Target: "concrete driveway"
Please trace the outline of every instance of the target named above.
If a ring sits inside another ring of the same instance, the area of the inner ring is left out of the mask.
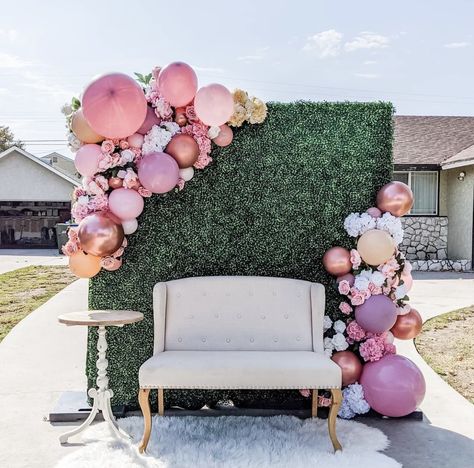
[[[0,249],[0,274],[15,270],[23,267],[35,265],[67,265],[67,257],[59,254],[57,249]]]

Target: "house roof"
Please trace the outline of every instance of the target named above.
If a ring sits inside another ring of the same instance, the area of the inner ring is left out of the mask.
[[[394,147],[394,164],[403,164],[424,165],[431,164],[440,165],[444,168],[449,168],[448,160],[459,157],[463,161],[463,165],[474,164],[474,117],[428,116],[395,116]]]
[[[80,181],[63,172],[58,170],[41,159],[22,149],[18,147],[14,146],[0,153],[0,160],[14,152],[15,152],[25,157],[38,164],[75,186],[80,186]]]

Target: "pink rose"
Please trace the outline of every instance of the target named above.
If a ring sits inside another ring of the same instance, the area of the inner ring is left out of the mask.
[[[341,280],[338,285],[338,290],[341,295],[348,295],[351,290],[351,288],[349,282],[346,280]]]
[[[76,242],[68,241],[61,249],[64,255],[69,256],[73,255],[74,254],[79,251],[79,246]]]
[[[368,291],[369,291],[371,295],[378,295],[382,294],[382,287],[376,286],[374,283],[370,282],[368,287]]]
[[[124,252],[124,248],[122,247],[121,246],[118,250],[111,254],[112,257],[117,258],[121,257],[122,256]]]
[[[380,360],[384,355],[384,345],[380,341],[375,338],[370,338],[360,345],[359,350],[361,356],[366,362],[368,361],[372,362]]]
[[[355,341],[359,341],[363,340],[366,336],[366,333],[364,329],[354,320],[347,324],[346,331],[348,337]]]
[[[113,141],[111,140],[104,140],[101,145],[102,150],[104,153],[111,154],[115,149],[115,145]]]
[[[361,264],[361,258],[359,253],[356,249],[352,249],[350,252],[350,260],[352,264],[353,268],[353,269],[357,270]]]
[[[155,81],[158,81],[159,74],[161,70],[161,67],[157,66],[155,66],[152,70],[152,76]]]
[[[104,192],[108,190],[109,189],[108,180],[108,179],[101,175],[97,175],[94,180],[95,180],[95,182]]]
[[[196,122],[199,120],[195,111],[195,109],[193,105],[187,105],[186,108],[185,115],[189,122],[194,123],[192,122]]]
[[[125,248],[128,246],[128,241],[126,237],[124,237],[124,239],[122,243],[122,247]]]
[[[384,346],[384,355],[391,354],[396,354],[396,347],[394,344],[390,343],[385,343]]]
[[[179,191],[183,190],[185,185],[185,180],[181,178],[179,178],[177,185]]]
[[[125,150],[129,148],[130,146],[127,140],[120,140],[119,145],[119,146],[121,150]]]
[[[308,398],[311,394],[311,390],[309,389],[300,389],[299,391],[302,396],[306,398]]]
[[[101,258],[100,264],[103,269],[110,271],[114,271],[118,269],[122,264],[122,260],[120,259],[115,258],[111,256],[109,256]]]
[[[360,291],[355,288],[351,288],[351,304],[355,306],[360,305],[364,303],[366,298],[366,292],[364,292]]]
[[[202,153],[201,153],[198,158],[198,160],[193,164],[194,168],[199,169],[203,169],[209,165],[212,162],[212,158],[207,155],[208,154]]]
[[[339,310],[344,314],[346,315],[350,315],[353,310],[353,308],[346,302],[341,302],[339,306]]]
[[[147,198],[148,198],[152,196],[152,192],[146,189],[142,186],[141,185],[138,189],[138,192],[142,197]]]
[[[331,402],[331,398],[327,398],[323,396],[318,396],[318,406],[321,407],[327,407],[331,406],[332,400]]]

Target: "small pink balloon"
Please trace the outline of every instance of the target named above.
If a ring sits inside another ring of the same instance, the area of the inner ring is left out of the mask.
[[[110,73],[97,78],[88,85],[83,94],[82,107],[85,118],[93,130],[103,136],[114,139],[127,137],[137,131],[145,120],[147,109],[147,103],[142,89],[134,79],[122,73]]]
[[[403,280],[407,292],[411,290],[413,285],[413,278],[411,274],[412,273],[408,273],[402,272],[401,276],[401,280]]]
[[[162,194],[170,191],[177,185],[179,178],[179,167],[175,159],[166,153],[158,152],[148,154],[140,161],[138,169],[138,174],[140,182],[145,188],[153,193]]]
[[[354,284],[355,280],[355,276],[351,273],[347,273],[347,274],[339,276],[336,279],[337,284],[344,280],[348,281],[350,286],[352,287]]]
[[[144,203],[143,199],[139,193],[132,189],[120,188],[112,191],[109,196],[109,210],[121,220],[129,220],[138,217],[144,209]]]
[[[143,144],[144,140],[144,136],[139,133],[134,133],[134,134],[128,137],[127,140],[127,141],[131,147],[136,148],[141,148]]]
[[[367,213],[374,218],[380,218],[382,215],[382,213],[380,209],[376,207],[372,207],[366,210]]]
[[[147,109],[146,116],[143,122],[137,131],[137,133],[144,135],[149,132],[154,125],[158,125],[161,123],[161,119],[157,116],[154,110],[151,106],[147,106]]]
[[[161,70],[158,77],[158,89],[162,97],[174,107],[181,107],[190,103],[196,94],[198,83],[197,77],[192,67],[185,63],[181,62],[172,62]]]
[[[100,170],[98,165],[102,154],[101,146],[94,144],[85,144],[79,148],[75,156],[74,163],[77,170],[82,176],[87,177],[93,176],[95,174]]]
[[[233,138],[233,132],[231,128],[227,125],[225,124],[220,126],[220,131],[218,136],[212,140],[217,146],[223,147],[227,146],[232,142]]]
[[[222,85],[213,83],[203,87],[197,91],[194,101],[195,112],[200,120],[207,125],[212,126],[219,126],[225,124],[231,117],[234,111],[234,102],[233,97],[227,88]]]

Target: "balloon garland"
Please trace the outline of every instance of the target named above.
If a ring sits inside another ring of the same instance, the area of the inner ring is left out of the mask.
[[[324,343],[325,352],[341,367],[344,399],[339,415],[345,418],[351,418],[372,408],[383,415],[399,417],[413,412],[423,399],[425,392],[425,383],[422,373],[412,361],[395,353],[394,337],[401,339],[413,339],[421,332],[422,320],[420,314],[408,304],[408,292],[412,285],[411,266],[397,246],[403,241],[403,232],[400,217],[408,213],[413,204],[413,194],[408,186],[400,182],[391,182],[380,188],[377,197],[377,207],[370,208],[364,213],[352,213],[345,219],[344,226],[349,236],[357,239],[356,248],[350,251],[340,246],[330,248],[324,255],[323,262],[325,269],[336,278],[335,285],[343,298],[339,305],[339,314],[344,319],[333,322],[329,316],[325,316],[324,325],[325,334]],[[327,404],[328,397],[320,396],[320,403]]]
[[[224,146],[231,144],[233,137],[232,127],[239,127],[245,122],[252,124],[262,123],[268,114],[265,103],[239,89],[231,93],[224,86],[214,83],[198,89],[198,80],[193,68],[183,62],[174,62],[163,68],[157,67],[149,75],[136,74],[137,80],[120,73],[110,73],[97,78],[87,85],[80,100],[73,97],[72,104],[62,107],[67,121],[69,146],[75,153],[75,167],[83,178],[82,185],[73,192],[72,218],[79,224],[77,228],[71,227],[68,232],[69,239],[62,251],[69,256],[69,265],[72,272],[81,278],[91,278],[100,272],[101,268],[111,271],[117,270],[122,264],[122,256],[127,245],[126,236],[134,233],[139,227],[138,218],[144,207],[144,198],[181,189],[193,178],[195,169],[203,169],[212,162],[211,154],[213,145]]]

